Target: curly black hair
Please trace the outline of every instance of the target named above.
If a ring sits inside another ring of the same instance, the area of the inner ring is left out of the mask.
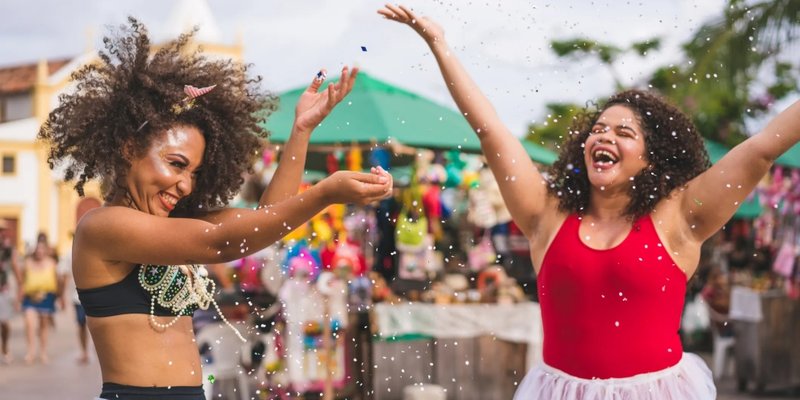
[[[652,92],[637,90],[628,90],[613,95],[598,109],[592,110],[589,106],[575,118],[556,162],[548,170],[548,192],[559,199],[559,208],[562,212],[583,214],[588,207],[591,187],[584,161],[584,145],[594,124],[602,112],[614,105],[622,105],[633,111],[644,132],[646,155],[650,166],[635,176],[629,191],[630,201],[623,214],[633,219],[638,218],[652,212],[658,202],[669,195],[676,188],[683,186],[711,166],[702,138],[691,120],[676,107]]]
[[[99,62],[88,64],[73,74],[74,91],[60,96],[60,105],[52,111],[37,136],[51,145],[48,160],[51,169],[63,164],[66,181],[76,180],[75,188],[82,197],[85,182],[100,177],[106,200],[127,189],[120,183],[130,167],[130,161],[144,154],[154,138],[172,126],[188,125],[197,127],[205,137],[204,168],[197,174],[194,189],[190,195],[180,201],[173,213],[189,215],[226,205],[242,186],[243,172],[250,171],[268,133],[261,124],[269,114],[277,108],[277,97],[260,89],[260,77],[250,78],[247,73],[250,66],[225,59],[211,59],[190,48],[191,39],[196,29],[156,49],[152,48],[146,27],[133,17],[128,17],[128,23],[103,39],[105,50],[99,53]],[[170,109],[185,97],[184,84],[199,87],[217,85],[214,90],[196,99],[193,107],[177,114]]]

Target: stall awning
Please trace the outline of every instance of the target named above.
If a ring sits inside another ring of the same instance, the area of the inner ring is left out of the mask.
[[[463,116],[449,108],[438,104],[419,95],[377,79],[361,70],[350,94],[325,120],[315,131],[310,140],[311,145],[348,145],[352,143],[385,143],[392,140],[407,146],[434,149],[460,149],[471,152],[480,152],[480,143]],[[283,93],[280,97],[281,107],[269,117],[266,126],[271,132],[270,142],[283,143],[288,139],[294,117],[294,106],[306,87],[301,87]],[[523,142],[526,149],[534,161],[549,164],[555,160],[555,154],[537,144]]]

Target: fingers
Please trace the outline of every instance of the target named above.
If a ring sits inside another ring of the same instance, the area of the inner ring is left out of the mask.
[[[407,18],[413,23],[415,22],[416,18],[415,14],[410,9],[405,6],[401,5],[399,5],[399,9],[403,12],[404,12]]]
[[[327,76],[327,72],[325,69],[321,69],[316,75],[306,90],[307,91],[313,93],[317,93],[317,92],[323,83]]]
[[[339,81],[335,84],[330,84],[327,89],[327,106],[332,109],[337,104],[351,91],[355,81],[355,78],[358,72],[358,68],[353,68],[352,72],[347,66],[343,67]],[[316,78],[314,83],[320,82],[316,86],[317,89],[321,85],[322,81]],[[309,90],[311,90],[310,86]]]
[[[403,9],[397,6],[390,4],[386,4],[384,10],[379,10],[379,13],[383,15],[387,18],[396,20],[405,23],[409,22],[411,18],[409,16]]]
[[[390,10],[387,8],[383,8],[385,9],[379,9],[377,12],[385,18],[388,19],[396,19],[396,14],[395,14]]]
[[[354,67],[348,74],[348,68],[345,66],[343,70],[342,75],[340,79],[340,83],[342,84],[341,93],[342,98],[346,96],[352,89],[354,85],[356,76],[358,72],[358,68]]]
[[[327,107],[330,110],[338,103],[336,94],[337,90],[335,88],[333,84],[329,84],[327,90],[326,89],[328,98]]]
[[[392,183],[390,178],[385,183],[378,185],[371,185],[367,184],[363,189],[362,196],[362,202],[365,204],[381,200],[390,196],[392,192]]]

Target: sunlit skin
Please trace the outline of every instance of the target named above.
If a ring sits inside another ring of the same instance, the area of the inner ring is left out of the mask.
[[[129,198],[121,194],[110,201],[109,205],[127,206],[130,201],[134,208],[152,215],[163,216],[168,216],[180,199],[189,195],[194,187],[194,178],[202,163],[205,146],[205,140],[202,134],[196,127],[185,125],[179,125],[167,130],[157,141],[156,139],[145,155],[131,162],[131,172],[125,177],[126,185],[130,193]]]
[[[615,105],[602,112],[593,126],[584,146],[584,161],[591,187],[589,208],[582,222],[580,232],[581,240],[590,247],[599,249],[615,247],[625,237],[630,228],[629,222],[623,219],[608,219],[608,215],[615,215],[605,211],[624,209],[630,201],[629,194],[632,179],[648,166],[646,146],[644,138],[645,133],[639,123],[635,112],[629,108],[621,105]],[[602,162],[608,155],[597,158],[602,151],[611,154],[615,161],[611,162]]]
[[[604,111],[593,126],[590,135],[585,142],[584,153],[584,158],[589,180],[594,189],[602,193],[592,192],[592,196],[605,196],[619,192],[627,194],[631,178],[638,174],[648,165],[643,131],[636,119],[635,113],[629,108],[619,105],[615,105]],[[616,161],[609,165],[597,161],[594,157],[600,149],[612,153]]]
[[[123,382],[140,386],[150,386],[167,382],[173,385],[195,386],[202,383],[202,371],[190,317],[181,317],[175,325],[162,332],[155,331],[147,321],[148,315],[140,314],[125,314],[110,317],[96,318],[88,317],[87,322],[96,347],[104,349],[98,352],[98,360],[102,369],[104,382]],[[196,127],[188,125],[176,125],[155,138],[148,149],[141,157],[133,159],[128,173],[124,180],[130,195],[120,194],[107,203],[106,207],[117,206],[133,208],[148,214],[160,217],[167,217],[177,201],[192,193],[195,175],[202,164],[206,140]],[[134,265],[129,263],[117,263],[116,268],[106,272],[120,277],[113,280],[119,280],[130,272]],[[155,367],[146,372],[136,369],[140,365],[149,365]],[[155,317],[161,323],[166,325],[173,317]]]
[[[73,265],[76,286],[81,289],[101,288],[121,281],[140,265],[221,264],[246,256],[273,243],[333,203],[369,204],[391,195],[392,178],[384,169],[374,168],[369,173],[338,171],[298,195],[309,139],[312,131],[352,89],[357,71],[344,67],[339,82],[322,89],[323,79],[314,79],[295,106],[296,116],[290,137],[283,149],[283,157],[268,187],[261,196],[258,208],[221,208],[199,212],[191,218],[168,217],[178,202],[198,189],[195,178],[206,169],[214,174],[214,165],[204,165],[205,135],[194,125],[176,124],[156,133],[146,149],[125,152],[129,167],[118,172],[114,196],[101,207],[89,211],[80,221],[75,233]],[[102,317],[87,317],[87,324],[96,348],[104,382],[144,387],[199,386],[204,380],[191,317],[180,317],[167,330],[151,326],[148,313],[129,313]],[[170,323],[174,317],[154,317],[162,325]],[[188,268],[181,267],[184,274],[191,274]]]

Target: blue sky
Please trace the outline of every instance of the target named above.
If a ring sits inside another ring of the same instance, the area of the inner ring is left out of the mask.
[[[620,60],[618,71],[625,83],[643,82],[655,66],[683,62],[678,45],[699,28],[706,19],[722,14],[723,0],[629,1],[604,0],[504,1],[418,1],[405,3],[435,19],[444,27],[447,39],[513,132],[521,136],[528,122],[545,118],[544,104],[553,101],[574,101],[580,103],[610,94],[614,84],[608,70],[596,61],[577,62],[556,58],[548,46],[550,40],[584,36],[623,46],[659,35],[663,40],[662,49],[645,58],[631,57]],[[335,72],[344,65],[357,64],[374,76],[423,95],[454,108],[434,62],[423,42],[409,28],[382,19],[375,12],[384,2],[369,0],[299,0],[295,1],[203,0],[211,10],[223,42],[233,43],[240,34],[243,40],[246,61],[254,64],[254,71],[263,76],[268,89],[278,92],[306,84],[321,66]],[[111,0],[4,0],[0,5],[4,23],[0,25],[0,66],[80,54],[92,45],[96,48],[107,27],[123,23],[128,14],[143,20],[157,39],[180,29],[169,25],[171,15],[181,2],[202,0]]]

